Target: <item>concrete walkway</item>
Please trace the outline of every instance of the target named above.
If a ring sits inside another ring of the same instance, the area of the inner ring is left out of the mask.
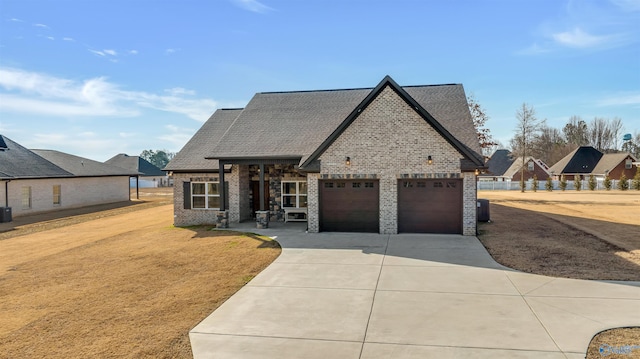
[[[391,235],[331,233],[306,235],[303,228],[293,226],[296,230],[278,229],[250,230],[276,238],[284,248],[279,258],[189,333],[195,358],[363,358],[584,358],[589,341],[599,331],[614,327],[640,325],[640,283],[611,283],[552,278],[513,271],[496,264],[476,238],[451,235]]]

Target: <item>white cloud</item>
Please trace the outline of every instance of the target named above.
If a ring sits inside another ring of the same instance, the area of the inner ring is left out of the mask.
[[[136,50],[129,50],[128,53],[132,55],[137,55],[138,53],[138,51]]]
[[[12,18],[8,21],[17,22],[24,22],[24,21],[17,18]]]
[[[629,105],[634,106],[640,106],[640,93],[620,93],[620,94],[609,96],[602,99],[597,102],[598,106],[625,106]]]
[[[107,55],[103,52],[98,50],[88,49],[88,51],[92,53],[103,57]]]
[[[565,46],[577,48],[585,48],[596,47],[601,45],[612,39],[612,36],[597,36],[589,34],[577,27],[572,30],[564,32],[556,33],[551,35],[554,40],[558,43]]]
[[[38,23],[35,24],[33,24],[33,26],[43,28],[48,28],[50,27],[44,24]]]
[[[158,140],[159,139],[166,143],[169,143],[173,146],[166,146],[169,147],[176,148],[178,149],[183,147],[191,138],[196,130],[188,128],[183,128],[173,125],[167,125],[163,127],[169,131],[169,133],[158,136]]]
[[[517,54],[522,55],[536,55],[550,52],[551,50],[547,47],[542,46],[537,43],[534,43],[534,44],[524,49],[517,52]]]
[[[244,9],[252,12],[261,13],[265,13],[269,11],[273,10],[272,8],[263,4],[256,0],[232,0],[233,3],[237,6]]]
[[[173,54],[179,51],[180,49],[169,48],[165,50],[165,53],[169,55],[169,54]]]
[[[107,49],[103,50],[104,53],[112,56],[117,56],[117,52],[114,50],[110,49]]]
[[[611,0],[611,2],[620,8],[624,11],[632,12],[639,11],[640,11],[640,0]]]
[[[73,38],[69,37],[64,37],[63,39],[64,41],[75,42],[75,40]]]
[[[46,38],[53,41],[54,39],[55,41],[55,38],[51,36],[50,36],[46,37]]]
[[[0,91],[0,110],[18,113],[50,115],[60,117],[86,116],[91,117],[109,116],[114,117],[131,117],[140,115],[144,109],[150,109],[184,115],[198,121],[204,122],[218,105],[215,100],[200,98],[185,98],[184,95],[195,95],[193,91],[180,88],[172,89],[165,95],[161,95],[138,91],[124,91],[103,77],[91,78],[82,82],[11,68],[0,68],[0,88],[6,91]]]

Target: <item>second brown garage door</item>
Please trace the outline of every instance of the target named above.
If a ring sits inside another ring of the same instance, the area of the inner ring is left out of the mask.
[[[406,233],[439,233],[462,234],[462,189],[463,181],[459,179],[403,179],[398,181],[398,231]]]
[[[379,232],[379,182],[376,180],[324,180],[319,182],[320,202],[320,231],[326,231],[351,232]]]

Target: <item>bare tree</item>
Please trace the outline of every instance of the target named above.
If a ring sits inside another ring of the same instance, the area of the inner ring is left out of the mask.
[[[485,127],[487,120],[488,122],[489,117],[486,112],[476,100],[472,93],[467,99],[469,109],[478,138],[481,147],[484,155],[489,155],[493,152],[494,148],[497,144],[490,133],[489,128]]]
[[[629,140],[625,141],[622,146],[622,150],[625,152],[629,152],[630,153],[639,160],[640,160],[640,132],[635,132],[634,136]]]
[[[584,146],[589,144],[589,133],[587,123],[578,116],[572,116],[562,130],[566,139],[567,143],[574,145],[575,147]]]
[[[526,157],[529,153],[530,147],[533,141],[540,132],[541,128],[545,124],[545,120],[539,120],[536,118],[535,109],[531,106],[523,103],[516,113],[516,117],[518,121],[515,131],[515,136],[512,145],[516,145],[517,147],[512,146],[514,154],[522,157],[521,180],[521,192],[525,191],[524,176]]]
[[[531,155],[542,160],[548,164],[554,164],[574,149],[569,145],[565,139],[561,131],[556,128],[550,127],[546,125],[542,125],[538,134],[532,142],[531,146],[530,155]]]

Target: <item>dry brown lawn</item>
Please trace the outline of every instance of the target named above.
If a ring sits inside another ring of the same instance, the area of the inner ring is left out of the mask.
[[[490,199],[491,222],[479,224],[479,238],[496,261],[506,266],[526,272],[558,277],[588,279],[640,281],[640,192],[634,191],[529,192],[509,191],[479,191],[478,198]],[[630,328],[616,328],[596,335],[589,346],[587,358],[603,358],[599,348],[618,348],[630,345],[640,345],[640,327]],[[640,347],[629,354],[607,354],[606,358],[640,358]]]
[[[147,206],[143,204],[126,206],[126,213],[99,212],[66,219],[52,219],[54,229],[41,229],[24,235],[17,229],[0,241],[0,352],[0,358],[84,358],[88,357],[163,358],[188,358],[192,356],[187,332],[208,315],[277,257],[281,250],[276,242],[254,235],[212,230],[203,227],[177,228],[172,226],[172,205]],[[69,220],[68,225],[59,225],[64,220]]]

